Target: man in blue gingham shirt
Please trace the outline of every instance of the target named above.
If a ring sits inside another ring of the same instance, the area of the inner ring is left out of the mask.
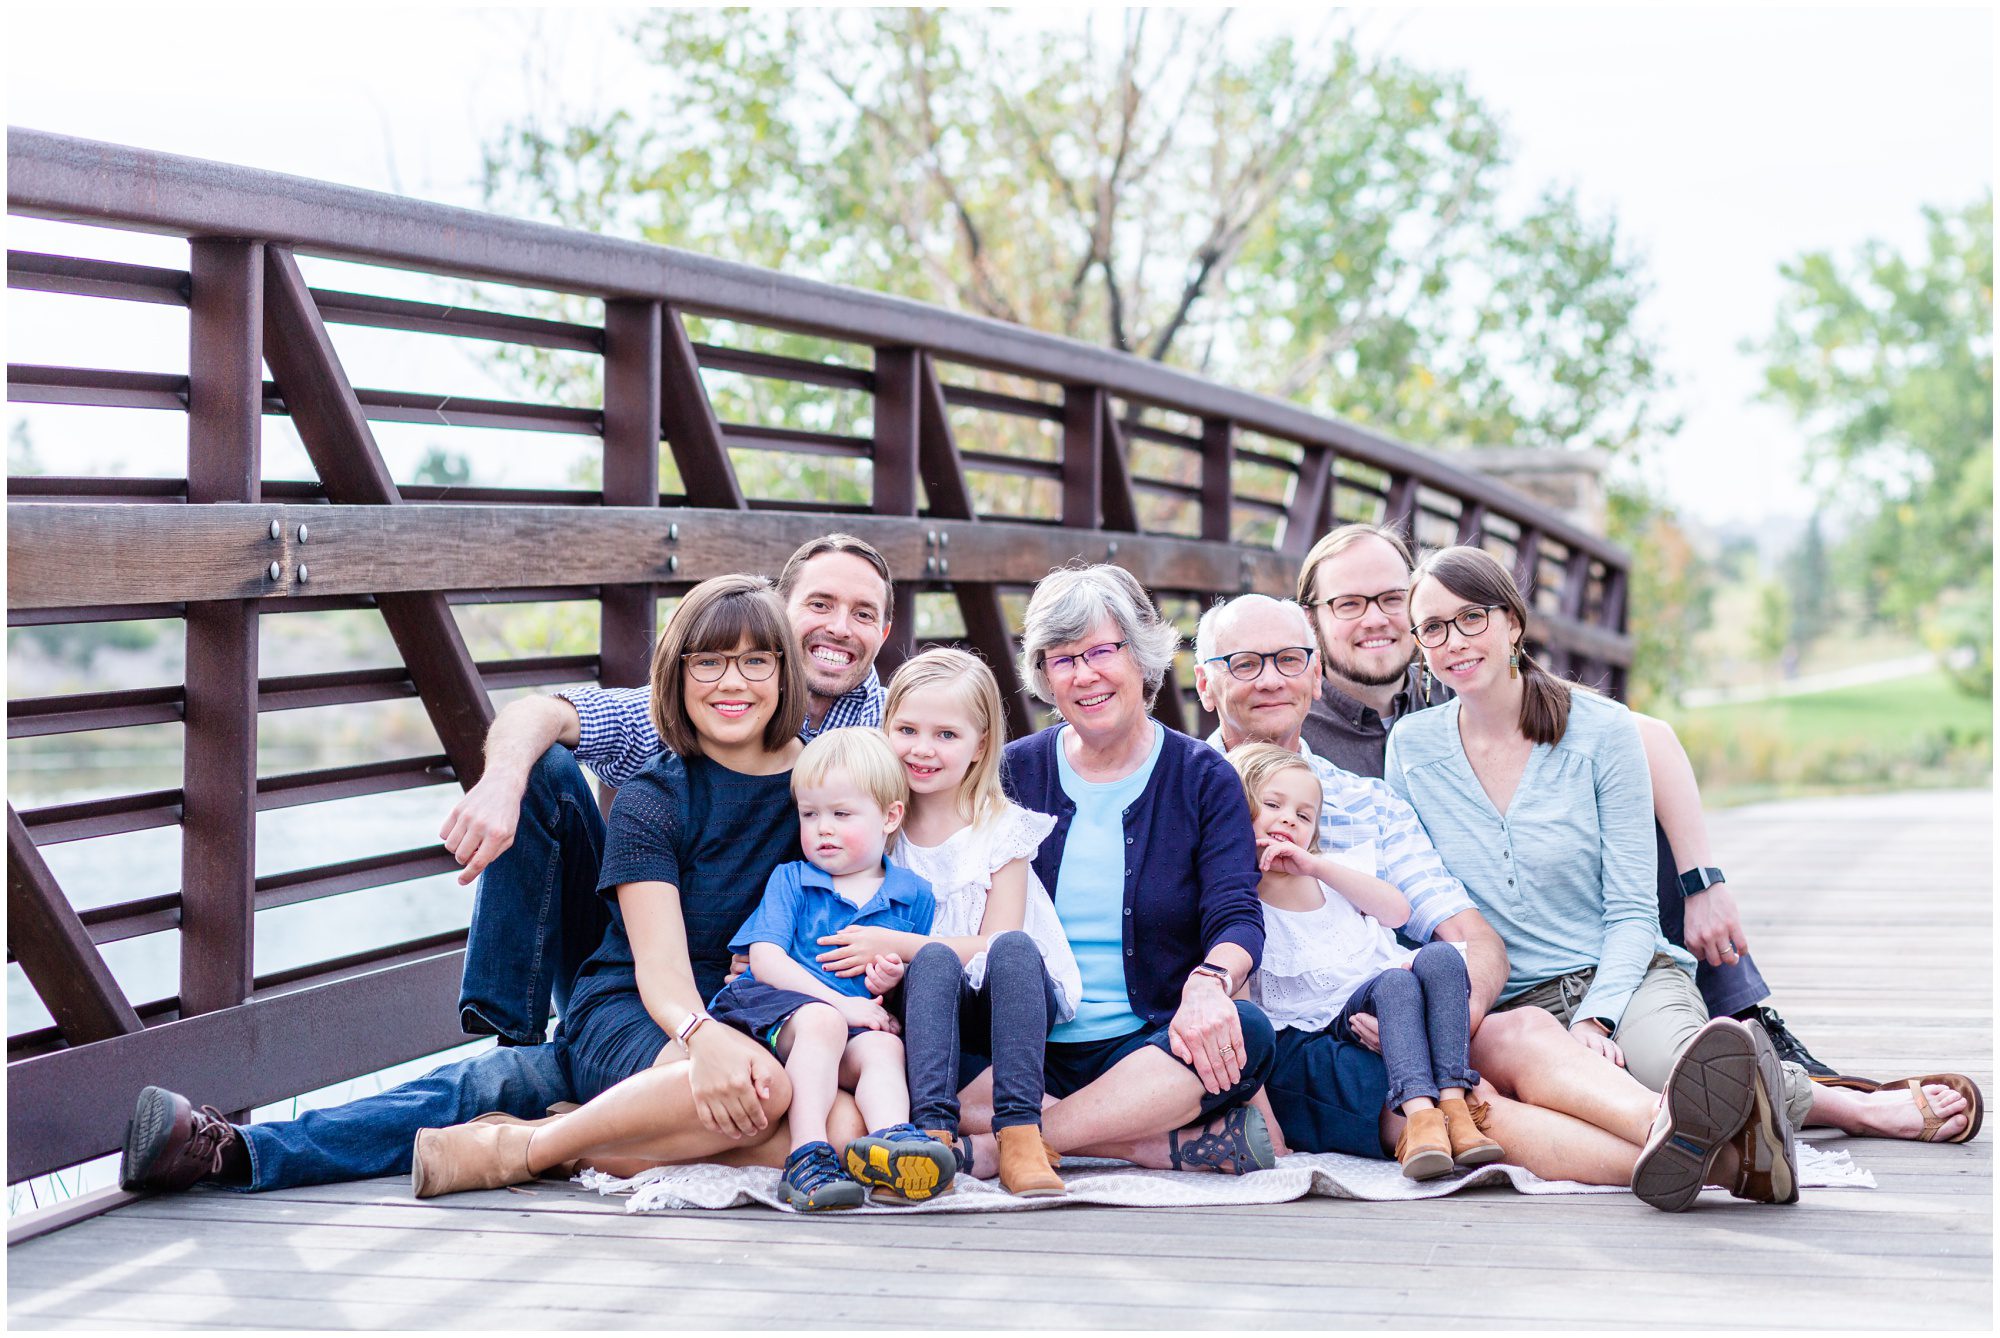
[[[544,1037],[552,1003],[560,1015],[577,969],[597,946],[610,916],[596,888],[605,832],[601,811],[580,767],[588,767],[606,786],[621,786],[656,763],[664,748],[650,717],[649,689],[584,687],[515,701],[499,713],[487,736],[485,773],[448,815],[440,836],[463,870],[460,883],[481,877],[470,926],[460,1005],[462,1026],[471,1034],[497,1034],[514,1043],[537,1043]],[[803,544],[787,562],[775,584],[798,642],[809,694],[804,740],[832,728],[880,725],[885,694],[874,664],[888,633],[893,604],[891,575],[881,554],[857,537],[835,534]]]
[[[1222,724],[1207,740],[1221,751],[1247,741],[1269,742],[1300,753],[1317,775],[1324,791],[1319,830],[1323,846],[1341,851],[1373,843],[1378,875],[1398,887],[1411,904],[1411,918],[1400,932],[1418,944],[1433,939],[1464,943],[1474,990],[1475,1017],[1482,1016],[1507,980],[1505,946],[1477,909],[1460,881],[1446,869],[1412,807],[1379,780],[1355,775],[1312,753],[1299,732],[1322,679],[1309,623],[1297,603],[1252,593],[1213,607],[1204,613],[1197,628],[1195,681],[1202,703],[1217,714]],[[1297,674],[1284,674],[1276,657],[1286,650],[1307,652],[1307,661]],[[1260,660],[1256,674],[1243,679],[1231,673],[1231,659],[1251,655]]]

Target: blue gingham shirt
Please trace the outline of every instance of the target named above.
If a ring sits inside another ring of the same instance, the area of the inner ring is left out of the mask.
[[[575,751],[576,761],[590,769],[603,783],[617,788],[644,771],[664,752],[664,745],[649,716],[649,688],[608,688],[588,686],[560,690],[555,695],[569,701],[579,717],[579,740]],[[808,719],[798,736],[806,742],[829,730],[855,726],[880,727],[886,693],[873,666],[861,684],[834,700],[816,729]]]
[[[1448,871],[1411,805],[1397,796],[1384,782],[1352,773],[1315,754],[1301,737],[1297,750],[1315,773],[1323,789],[1318,831],[1322,851],[1348,851],[1372,843],[1375,855],[1373,874],[1397,887],[1411,905],[1411,916],[1400,932],[1418,944],[1429,941],[1440,923],[1476,905],[1462,883]],[[1207,739],[1218,751],[1226,750],[1220,729]]]

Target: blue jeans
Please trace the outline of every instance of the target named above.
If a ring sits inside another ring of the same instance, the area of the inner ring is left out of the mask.
[[[1398,1111],[1410,1099],[1423,1096],[1436,1102],[1443,1088],[1473,1089],[1480,1079],[1469,1063],[1469,978],[1464,957],[1449,944],[1437,942],[1419,949],[1409,969],[1387,968],[1354,992],[1330,1030],[1338,1040],[1353,1041],[1351,1019],[1358,1014],[1372,1014],[1377,1018],[1381,1052],[1388,1079],[1387,1106]]]
[[[574,1099],[564,1043],[496,1048],[444,1066],[394,1088],[335,1107],[310,1111],[293,1120],[242,1127],[252,1169],[248,1190],[260,1191],[404,1173],[411,1168],[414,1137],[420,1128],[453,1126],[492,1110],[538,1119],[552,1103]]]
[[[1711,1017],[1729,1017],[1768,999],[1770,990],[1749,953],[1743,952],[1736,963],[1713,967],[1705,961],[1698,961],[1695,980]],[[1657,891],[1662,933],[1671,943],[1684,948],[1685,899],[1678,878],[1676,860],[1663,828],[1656,821]]]
[[[564,1014],[578,966],[599,946],[610,920],[609,909],[597,889],[606,829],[598,804],[570,749],[553,744],[531,770],[513,844],[487,867],[480,880],[472,914],[460,997],[461,1025],[469,1035],[498,1034],[503,1044],[534,1045],[545,1039],[552,1001],[557,1014]]]
[[[902,1017],[912,1123],[921,1128],[957,1132],[960,1111],[958,1091],[990,1061],[993,1071],[993,1129],[1040,1124],[1045,1040],[1055,1020],[1055,992],[1035,940],[1020,930],[996,935],[989,944],[983,988],[971,989],[956,953],[941,943],[928,943],[915,955],[902,984]],[[971,1046],[964,1045],[960,1028],[972,1029]]]

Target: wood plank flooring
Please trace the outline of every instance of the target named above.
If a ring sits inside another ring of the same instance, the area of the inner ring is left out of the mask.
[[[1755,1208],[1712,1192],[1690,1213],[1664,1216],[1625,1196],[1527,1197],[1492,1188],[1425,1202],[1374,1204],[1317,1199],[1269,1207],[1199,1210],[1072,1209],[982,1217],[807,1219],[760,1210],[627,1217],[618,1205],[558,1184],[415,1203],[399,1179],[248,1196],[209,1191],[147,1200],[10,1249],[8,1319],[15,1328],[1083,1328],[1708,1327],[1990,1329],[1992,1314],[1991,1129],[1965,1147],[1832,1139],[1878,1178],[1877,1190],[1810,1191],[1795,1208]],[[1745,904],[1754,951],[1785,1017],[1823,1059],[1878,1079],[1957,1069],[1992,1093],[1992,802],[1983,791],[1812,800],[1757,806],[1714,816],[1715,855]]]

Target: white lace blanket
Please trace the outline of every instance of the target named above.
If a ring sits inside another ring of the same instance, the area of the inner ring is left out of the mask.
[[[1070,1158],[1061,1170],[1070,1192],[1059,1198],[1020,1199],[1007,1194],[997,1183],[960,1174],[951,1193],[913,1206],[878,1207],[872,1204],[851,1211],[892,1213],[1017,1211],[1080,1204],[1137,1207],[1244,1205],[1282,1203],[1311,1195],[1367,1200],[1426,1199],[1473,1187],[1509,1185],[1525,1194],[1625,1193],[1625,1189],[1542,1179],[1521,1168],[1501,1163],[1426,1182],[1407,1181],[1393,1161],[1367,1159],[1337,1154],[1296,1154],[1280,1159],[1275,1168],[1239,1177],[1202,1173],[1150,1171],[1112,1162]],[[605,1195],[627,1195],[627,1213],[691,1208],[721,1209],[753,1205],[784,1209],[778,1170],[697,1165],[652,1169],[626,1181],[593,1170],[582,1173],[576,1181]],[[1796,1145],[1803,1188],[1874,1187],[1873,1174],[1854,1166],[1846,1152],[1820,1150],[1802,1141]]]

